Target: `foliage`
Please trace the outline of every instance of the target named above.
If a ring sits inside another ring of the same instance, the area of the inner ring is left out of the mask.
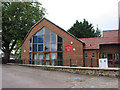
[[[2,5],[2,41],[3,39],[2,46],[2,50],[5,54],[9,54],[13,49],[16,50],[18,50],[19,49],[22,42],[29,29],[30,29],[33,24],[34,24],[43,17],[46,13],[45,9],[42,6],[41,8],[41,3],[35,2],[3,2]],[[5,55],[5,57],[9,58],[9,56]]]
[[[44,70],[55,71],[56,71],[56,68],[53,68],[45,66],[43,68]]]
[[[90,23],[84,19],[84,21],[82,22],[78,22],[80,21],[76,20],[76,23],[67,31],[72,34],[78,38],[83,38],[96,37],[100,37],[101,36],[100,33],[99,29],[97,27],[97,31],[96,29],[95,31],[92,24],[88,24]]]

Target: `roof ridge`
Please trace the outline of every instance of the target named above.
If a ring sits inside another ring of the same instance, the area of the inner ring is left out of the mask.
[[[39,24],[39,23],[45,19],[46,20],[52,24],[59,28],[71,36],[82,43],[85,44],[85,43],[80,40],[76,37],[70,33],[66,31],[60,27],[49,20],[44,17],[42,18],[36,23],[32,26],[26,35],[21,45],[22,46],[25,40],[28,36],[29,34],[35,26]]]

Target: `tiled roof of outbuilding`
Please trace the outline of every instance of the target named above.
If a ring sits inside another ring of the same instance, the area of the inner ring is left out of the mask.
[[[113,30],[111,31],[105,31],[104,30],[103,35],[105,35],[105,36],[98,38],[100,37],[90,38],[78,38],[85,43],[84,49],[99,49],[100,47],[99,48],[100,44],[120,44],[120,42],[118,40],[118,30]],[[113,34],[113,35],[112,36],[112,34]],[[107,36],[106,37],[106,35],[107,35]]]

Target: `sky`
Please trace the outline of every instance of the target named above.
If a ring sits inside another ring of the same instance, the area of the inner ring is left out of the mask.
[[[120,0],[38,0],[46,10],[47,14],[45,16],[46,18],[62,28],[67,31],[70,27],[71,28],[76,21],[76,20],[80,21],[84,21],[82,20],[85,19],[90,23],[93,24],[94,28],[96,29],[98,23],[98,27],[101,31],[106,30],[114,30],[118,29],[118,3]]]

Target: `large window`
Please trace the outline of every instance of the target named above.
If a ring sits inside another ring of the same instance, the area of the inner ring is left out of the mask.
[[[42,28],[40,31],[35,34],[34,35],[30,40],[30,51],[36,52],[51,51],[62,51],[62,38],[58,36],[53,32],[46,28]],[[32,47],[32,43],[33,45],[33,50],[31,49]],[[32,40],[33,37],[33,42]]]
[[[39,31],[33,35],[33,38],[32,36],[29,42],[30,52],[31,56],[33,56],[32,58],[34,62],[34,64],[38,64],[43,65],[43,64],[48,65],[57,65],[55,64],[60,65],[62,65],[63,55],[62,57],[63,45],[63,41],[61,37],[57,35],[53,32],[47,28],[45,27],[43,28]]]

